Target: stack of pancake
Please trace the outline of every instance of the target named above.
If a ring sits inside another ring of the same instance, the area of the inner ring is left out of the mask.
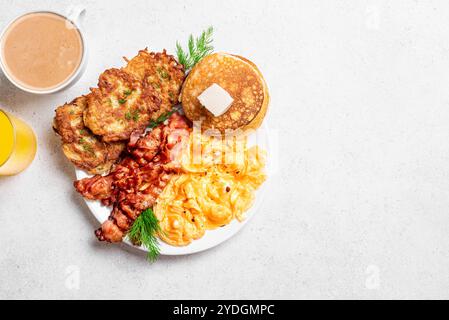
[[[222,134],[227,130],[242,130],[257,129],[261,124],[266,113],[269,102],[269,97],[267,85],[261,73],[254,63],[240,56],[223,53],[215,53],[205,57],[192,69],[184,83],[181,95],[182,106],[187,117],[193,121],[201,121],[201,127],[203,130],[212,129],[219,130]],[[233,99],[232,103],[228,110],[223,114],[217,117],[201,104],[197,97],[213,84],[216,84],[228,92]]]

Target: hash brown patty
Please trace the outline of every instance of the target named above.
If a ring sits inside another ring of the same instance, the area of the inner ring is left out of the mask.
[[[149,52],[146,48],[145,50],[140,50],[137,56],[130,60],[128,62],[127,66],[123,68],[124,71],[130,73],[145,84],[152,86],[161,101],[160,109],[151,115],[151,119],[155,120],[161,115],[171,110],[172,106],[178,104],[181,87],[185,77],[184,67],[178,63],[172,55],[168,55],[164,49],[162,53]]]
[[[128,139],[133,131],[145,129],[151,119],[151,114],[158,111],[161,103],[160,100],[151,86],[145,84],[131,74],[119,69],[112,68],[107,70],[100,75],[98,84],[98,88],[92,88],[90,93],[87,97],[87,108],[84,113],[84,123],[93,133],[102,137],[103,141],[108,142],[124,140]]]
[[[83,114],[87,105],[87,100],[84,95],[75,99],[71,102],[63,105],[57,108],[53,123],[53,127],[56,133],[60,135],[62,142],[62,149],[66,157],[77,166],[92,174],[100,174],[109,171],[112,165],[119,157],[125,146],[123,142],[107,143],[103,142],[100,138],[94,135],[89,129],[85,127],[83,120]]]

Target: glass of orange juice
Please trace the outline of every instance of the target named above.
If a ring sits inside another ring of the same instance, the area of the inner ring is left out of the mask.
[[[0,176],[9,175],[14,175],[19,173],[28,167],[34,158],[36,153],[37,146],[36,141],[36,137],[31,127],[21,120],[7,112],[0,109]]]

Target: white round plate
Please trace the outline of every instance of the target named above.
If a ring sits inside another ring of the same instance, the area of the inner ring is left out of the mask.
[[[262,203],[268,180],[268,178],[256,192],[256,196],[253,205],[246,213],[246,219],[242,222],[234,220],[229,224],[223,227],[212,230],[207,230],[205,234],[202,238],[192,241],[190,245],[179,247],[170,245],[160,240],[160,253],[163,255],[182,255],[195,253],[209,249],[227,240],[237,233],[254,215],[258,210]],[[269,159],[269,141],[266,127],[264,125],[248,138],[248,146],[257,145],[267,153],[267,168]],[[100,223],[106,221],[110,214],[111,208],[102,205],[100,201],[95,201],[84,199],[91,212]],[[79,169],[76,169],[76,176],[78,180],[89,176],[87,173]],[[133,245],[126,237],[123,242],[140,250],[147,251],[146,247]]]

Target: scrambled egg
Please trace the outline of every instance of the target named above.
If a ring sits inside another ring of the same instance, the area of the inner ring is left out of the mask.
[[[154,211],[160,223],[161,231],[159,235],[160,239],[172,245],[179,246],[184,246],[203,236],[205,231],[226,225],[234,219],[241,221],[245,218],[245,213],[252,205],[254,198],[254,191],[265,181],[265,175],[263,171],[265,163],[264,154],[257,146],[246,148],[246,139],[239,139],[223,142],[218,139],[198,134],[192,133],[179,159],[182,173],[171,180],[157,199]]]

